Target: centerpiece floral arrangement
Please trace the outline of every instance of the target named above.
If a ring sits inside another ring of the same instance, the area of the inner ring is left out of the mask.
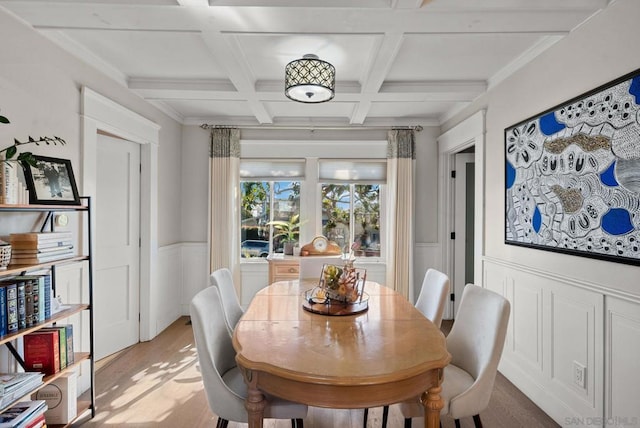
[[[353,260],[350,259],[345,261],[344,266],[330,265],[325,265],[320,280],[320,288],[325,294],[326,298],[346,303],[353,303],[359,301],[362,297],[366,274],[366,270],[353,267]]]

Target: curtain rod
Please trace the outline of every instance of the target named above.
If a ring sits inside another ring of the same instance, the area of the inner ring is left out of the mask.
[[[321,130],[348,130],[346,131],[355,130],[412,130],[418,132],[422,131],[423,127],[419,125],[415,126],[372,126],[374,125],[363,126],[311,126],[261,125],[236,126],[234,125],[219,125],[203,124],[199,126],[204,129],[259,129],[282,130],[306,130],[310,131]]]

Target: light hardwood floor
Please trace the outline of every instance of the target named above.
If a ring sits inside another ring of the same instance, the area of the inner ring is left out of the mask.
[[[198,369],[197,356],[191,328],[187,317],[178,320],[152,341],[138,344],[123,351],[116,356],[98,362],[96,376],[97,413],[94,419],[83,421],[82,427],[162,427],[183,428],[215,427],[216,417],[209,410]],[[481,416],[485,428],[546,427],[555,427],[559,426],[499,373],[489,407]],[[362,428],[363,410],[341,410],[310,408],[308,416],[304,422],[305,428]],[[368,428],[381,427],[381,408],[370,409]],[[388,428],[403,428],[402,417],[391,408]],[[282,420],[266,420],[264,428],[290,428],[290,422]],[[442,428],[454,427],[453,419],[443,417]],[[461,420],[462,428],[473,427],[472,418]],[[246,424],[230,423],[228,428],[243,428]],[[422,427],[422,419],[414,419],[413,427]],[[448,330],[449,325],[445,321],[443,329]]]

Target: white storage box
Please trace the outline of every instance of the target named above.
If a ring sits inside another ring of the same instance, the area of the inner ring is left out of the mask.
[[[40,389],[36,394],[36,399],[46,401],[48,409],[45,413],[45,418],[47,425],[58,424],[67,424],[77,417],[77,377],[75,372],[70,371],[64,374],[49,384]]]

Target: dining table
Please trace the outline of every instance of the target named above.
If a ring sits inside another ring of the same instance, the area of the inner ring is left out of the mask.
[[[443,401],[440,395],[444,368],[451,360],[443,333],[403,296],[391,288],[366,280],[362,301],[356,312],[330,310],[331,314],[310,310],[307,291],[315,286],[313,281],[278,281],[260,290],[254,297],[233,332],[233,343],[236,353],[236,360],[249,390],[245,401],[249,428],[263,427],[263,412],[266,405],[265,394],[316,407],[343,409],[371,408],[415,399],[420,400],[425,410],[425,427],[438,428]]]

